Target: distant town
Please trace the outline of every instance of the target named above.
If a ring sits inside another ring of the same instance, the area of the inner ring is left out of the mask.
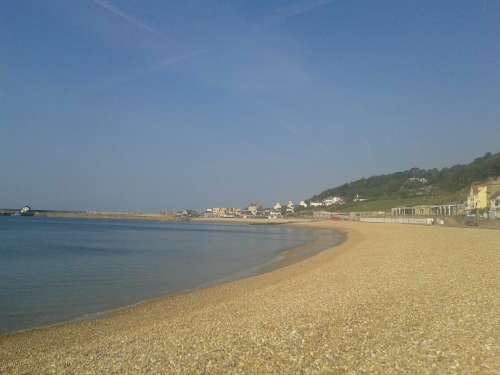
[[[208,218],[225,219],[236,218],[269,219],[292,218],[341,219],[358,220],[363,218],[402,217],[451,218],[449,217],[461,218],[467,224],[468,219],[473,226],[479,220],[487,220],[500,221],[500,177],[490,178],[485,181],[473,183],[470,187],[466,201],[459,203],[451,203],[436,205],[421,205],[392,207],[388,210],[378,211],[346,211],[342,208],[349,203],[364,202],[368,200],[357,193],[352,200],[339,196],[333,196],[320,200],[303,200],[296,202],[290,200],[286,202],[277,202],[271,207],[266,207],[254,201],[243,208],[231,207],[213,207],[200,210],[166,210],[156,214],[149,214],[138,212],[56,211],[32,210],[30,206],[25,206],[18,210],[14,209],[0,209],[0,216],[84,216],[114,219],[123,218],[141,219],[146,218],[170,218],[178,220],[188,220],[192,218]],[[426,179],[419,178],[419,183],[423,184],[427,183]]]
[[[0,216],[41,216],[75,218],[126,219],[172,221],[232,219],[259,219],[275,220],[281,222],[292,219],[332,219],[398,223],[466,225],[487,225],[500,226],[500,153],[493,154],[489,152],[467,164],[438,169],[425,169],[413,168],[408,170],[359,179],[324,191],[310,198],[298,201],[282,200],[267,208],[257,201],[252,201],[244,207],[210,207],[201,209],[165,210],[158,213],[85,211],[61,211],[33,209],[28,205],[15,209],[0,209]]]
[[[446,217],[474,215],[486,219],[500,219],[500,178],[493,178],[486,181],[475,183],[470,186],[467,200],[462,203],[452,203],[437,205],[422,205],[393,207],[386,211],[348,212],[342,211],[342,207],[350,202],[344,197],[332,196],[319,201],[307,200],[296,202],[290,200],[285,203],[277,202],[271,207],[264,207],[260,204],[254,202],[243,208],[225,207],[218,207],[208,208],[202,211],[185,210],[176,212],[177,216],[200,216],[210,218],[262,218],[273,219],[291,216],[312,216],[318,218],[326,218],[352,216],[407,216]],[[351,202],[363,202],[369,200],[357,194]],[[418,182],[424,184],[428,182],[423,178],[419,178]]]

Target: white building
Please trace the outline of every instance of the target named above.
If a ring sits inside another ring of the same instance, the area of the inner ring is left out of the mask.
[[[329,206],[337,204],[341,204],[345,203],[343,199],[340,197],[330,197],[323,200],[323,204],[326,206]]]
[[[409,180],[407,181],[412,182],[417,182],[423,184],[427,184],[428,182],[429,181],[425,178],[412,177],[407,179]]]
[[[23,206],[20,211],[20,215],[25,216],[33,216],[33,211],[32,213],[31,207],[27,206]]]
[[[226,213],[226,209],[224,208],[212,208],[212,215],[216,217],[223,217]]]
[[[306,202],[302,200],[301,202],[300,200],[299,206],[306,208],[308,207],[307,203]]]
[[[356,194],[356,197],[352,200],[355,202],[360,202],[368,200],[366,198],[362,198],[359,194]]]
[[[249,211],[251,215],[256,216],[259,209],[260,208],[258,204],[254,203],[250,203],[250,204],[247,209],[247,211]]]
[[[268,219],[274,219],[281,218],[282,216],[281,212],[274,210],[276,211],[271,211],[268,216]]]
[[[311,200],[310,205],[312,207],[322,207],[324,204],[321,202],[312,202]]]
[[[278,201],[273,207],[273,209],[277,211],[281,210],[282,206]]]

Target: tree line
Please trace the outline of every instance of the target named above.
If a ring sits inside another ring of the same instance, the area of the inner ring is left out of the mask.
[[[426,196],[443,193],[454,193],[468,188],[472,183],[500,176],[500,152],[493,154],[489,152],[480,157],[476,158],[471,163],[439,169],[426,169],[414,168],[404,171],[364,178],[341,185],[324,191],[312,197],[310,201],[322,200],[331,196],[341,196],[348,200],[354,199],[357,195],[369,199],[404,198],[415,196]]]

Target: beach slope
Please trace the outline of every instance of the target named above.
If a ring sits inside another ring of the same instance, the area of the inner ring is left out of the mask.
[[[291,265],[258,276],[160,299],[123,310],[98,320],[75,323],[0,337],[0,374],[34,373],[156,373],[179,374],[202,373],[283,374],[352,373],[500,373],[500,231],[402,225],[325,222],[305,225],[331,227],[347,233],[348,240],[341,245]]]

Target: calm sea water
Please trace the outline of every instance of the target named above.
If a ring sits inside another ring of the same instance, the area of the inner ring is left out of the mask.
[[[312,240],[315,232],[278,226],[222,225],[185,223],[164,223],[133,221],[109,221],[77,220],[19,217],[0,217],[0,331],[7,332],[55,323],[87,316],[177,291],[186,290],[226,278],[237,277],[252,273],[258,266],[275,259],[278,253],[285,249],[301,245]]]

